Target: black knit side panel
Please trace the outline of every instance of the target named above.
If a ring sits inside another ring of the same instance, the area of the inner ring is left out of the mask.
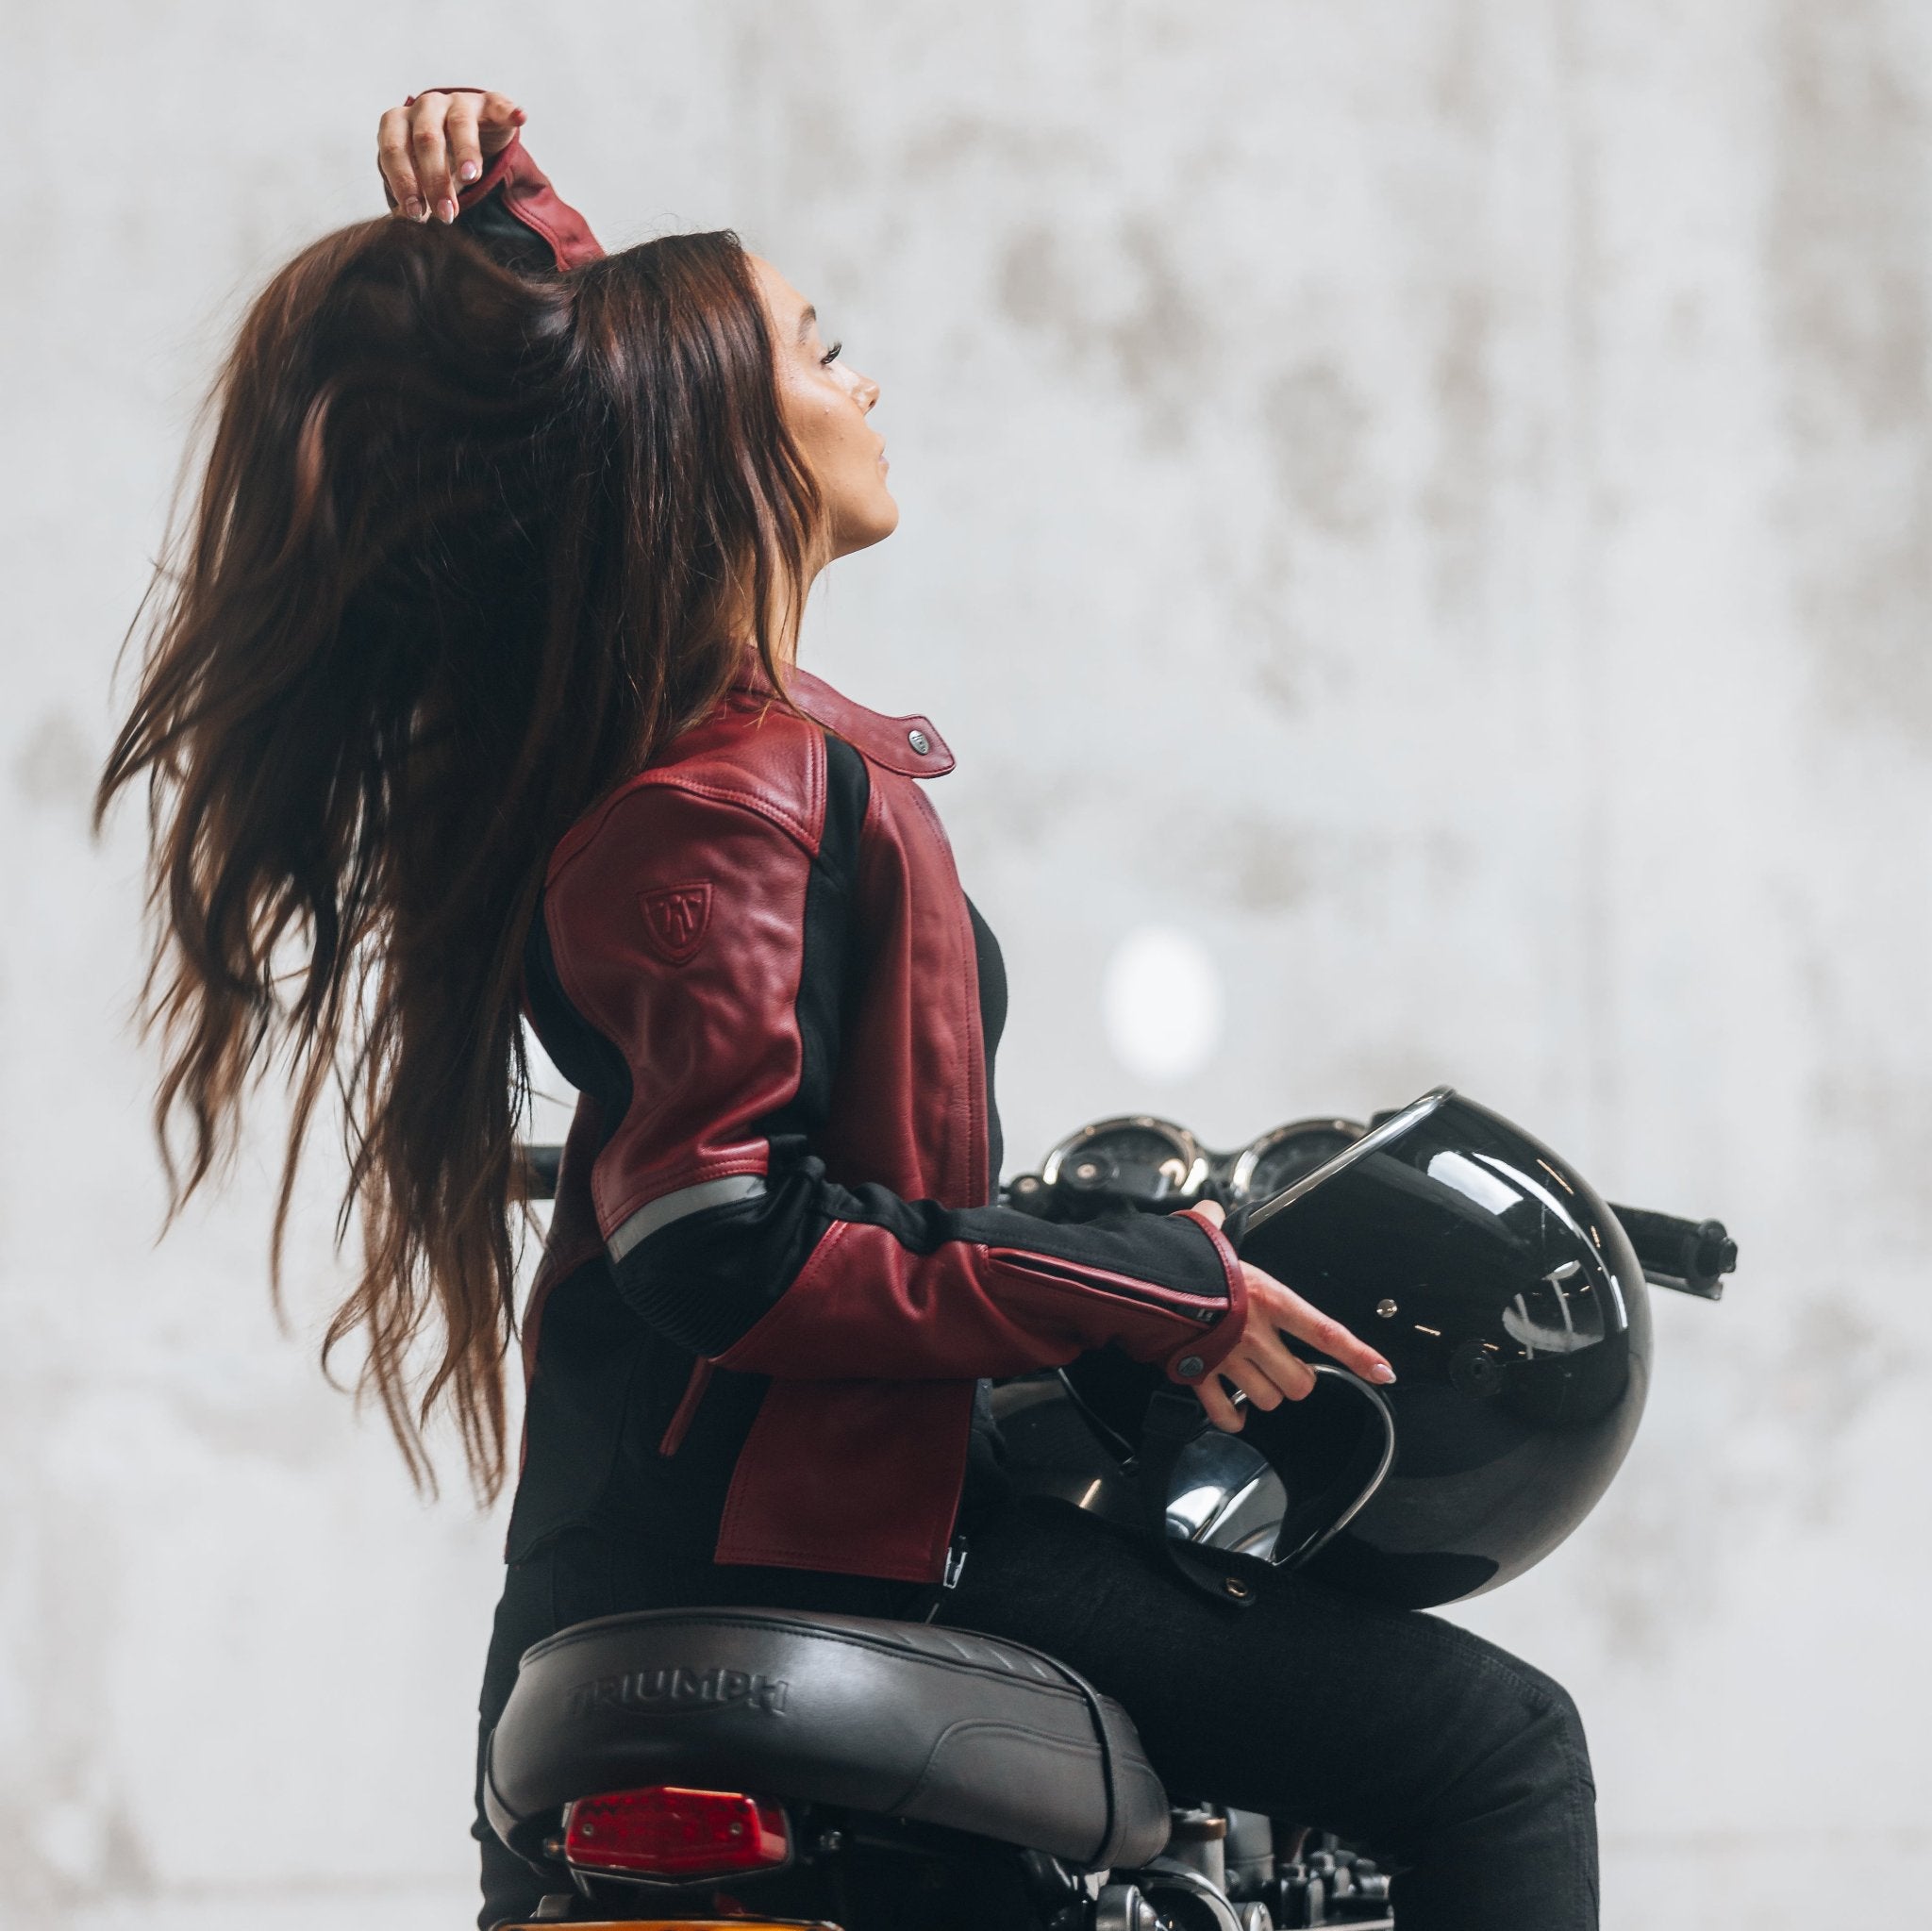
[[[541,894],[524,949],[525,991],[533,1027],[547,1055],[575,1088],[597,1101],[607,1135],[624,1119],[632,1099],[632,1080],[623,1051],[580,1014],[562,988],[548,930],[544,901]]]
[[[775,1168],[763,1195],[688,1214],[653,1232],[612,1269],[620,1293],[650,1326],[692,1354],[714,1357],[724,1353],[765,1314],[791,1284],[830,1223],[816,1200],[824,1168],[810,1157],[785,1172]]]

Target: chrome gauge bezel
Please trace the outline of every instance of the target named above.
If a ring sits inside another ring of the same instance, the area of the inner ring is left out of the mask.
[[[1176,1123],[1150,1115],[1113,1116],[1087,1124],[1058,1143],[1048,1154],[1041,1168],[1041,1179],[1050,1188],[1058,1184],[1065,1163],[1079,1152],[1110,1134],[1130,1130],[1157,1135],[1173,1149],[1173,1157],[1182,1163],[1186,1178],[1174,1189],[1178,1196],[1191,1197],[1198,1193],[1209,1176],[1209,1158],[1194,1135]]]
[[[1331,1159],[1251,1210],[1246,1224],[1248,1231],[1257,1227],[1343,1169],[1399,1138],[1454,1095],[1454,1089],[1445,1085],[1434,1089],[1389,1118],[1337,1153]]]
[[[1237,1154],[1226,1180],[1230,1207],[1247,1203],[1255,1173],[1266,1156],[1286,1140],[1312,1131],[1340,1132],[1347,1135],[1351,1142],[1364,1137],[1370,1129],[1361,1123],[1339,1117],[1316,1116],[1285,1124],[1257,1137]]]

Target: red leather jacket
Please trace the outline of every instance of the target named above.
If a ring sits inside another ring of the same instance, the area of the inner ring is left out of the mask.
[[[951,753],[927,719],[874,714],[803,671],[788,675],[788,709],[752,658],[720,707],[586,816],[556,847],[526,962],[526,1006],[545,1048],[580,1091],[550,1235],[525,1324],[525,1361],[541,1376],[545,1299],[580,1268],[604,1269],[643,1326],[694,1363],[685,1399],[658,1449],[673,1456],[716,1370],[766,1378],[719,1517],[715,1558],[924,1582],[941,1575],[962,1485],[977,1380],[1056,1366],[1108,1342],[1188,1383],[1209,1373],[1240,1334],[1241,1271],[1224,1237],[1201,1218],[1126,1215],[1064,1227],[992,1204],[996,1190],[974,925],[947,841],[921,783],[953,769]],[[544,238],[559,269],[594,257],[596,242],[513,143],[471,192]]]

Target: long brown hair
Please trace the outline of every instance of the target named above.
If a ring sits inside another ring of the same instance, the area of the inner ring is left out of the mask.
[[[145,642],[141,689],[102,774],[96,816],[136,777],[146,777],[155,947],[142,1012],[164,1048],[155,1118],[176,1208],[232,1150],[242,1099],[268,1068],[287,1063],[294,1094],[270,1258],[275,1291],[293,1185],[318,1107],[339,1097],[349,1167],[337,1243],[359,1222],[360,1276],[329,1324],[322,1357],[361,1332],[360,1389],[377,1398],[417,1480],[434,1482],[422,1429],[440,1402],[453,1411],[473,1479],[486,1496],[502,1483],[520,1190],[513,1129],[528,1089],[519,1014],[521,953],[550,849],[569,824],[720,700],[750,641],[777,687],[818,539],[820,500],[779,411],[772,342],[747,257],[729,232],[665,237],[556,277],[524,278],[496,264],[458,230],[386,220],[332,233],[283,268],[252,308],[211,399],[212,438],[199,489],[135,623]]]

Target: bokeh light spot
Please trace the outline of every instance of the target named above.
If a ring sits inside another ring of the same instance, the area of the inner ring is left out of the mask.
[[[1154,1080],[1179,1081],[1201,1070],[1221,1040],[1223,1003],[1221,974],[1205,946],[1190,934],[1172,927],[1149,924],[1133,931],[1119,944],[1106,965],[1101,989],[1102,1016],[1111,1049],[1124,1067],[1138,1076]]]

